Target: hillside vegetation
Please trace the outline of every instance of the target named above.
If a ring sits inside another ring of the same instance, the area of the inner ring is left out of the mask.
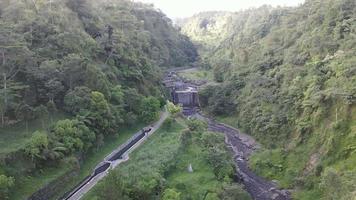
[[[356,195],[356,107],[356,4],[354,0],[307,0],[303,5],[293,8],[273,8],[267,6],[235,13],[205,13],[197,15],[181,24],[183,32],[190,36],[199,46],[203,45],[204,61],[203,66],[214,73],[214,79],[221,84],[209,86],[199,94],[201,103],[205,110],[227,121],[254,136],[266,147],[255,155],[249,164],[258,173],[273,180],[277,180],[284,187],[293,189],[294,199],[353,199]],[[219,41],[218,45],[210,41]]]
[[[61,1],[33,0],[1,0],[0,5],[0,133],[1,142],[0,153],[0,199],[23,199],[64,173],[78,168],[94,151],[98,152],[108,139],[120,137],[120,132],[128,127],[151,123],[157,119],[161,108],[165,102],[160,85],[161,72],[170,67],[186,66],[196,60],[197,52],[189,39],[181,34],[172,26],[172,22],[162,13],[151,6],[124,0],[65,0]],[[98,164],[91,161],[92,165]],[[36,181],[31,177],[37,177]]]
[[[241,185],[233,182],[234,170],[233,163],[226,146],[224,142],[224,135],[217,133],[208,132],[206,123],[196,120],[187,120],[179,118],[169,118],[158,132],[153,135],[138,149],[134,152],[130,154],[130,160],[111,172],[106,179],[99,183],[84,199],[91,200],[114,200],[118,199],[133,200],[149,199],[178,200],[202,199],[213,200],[223,199],[236,200],[250,200],[249,195],[242,189]],[[187,170],[191,164],[192,171]]]

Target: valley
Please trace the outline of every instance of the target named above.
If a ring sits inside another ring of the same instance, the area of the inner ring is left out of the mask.
[[[225,0],[204,2],[198,0],[186,4],[175,0],[165,3],[155,0],[62,0],[0,0],[0,200],[48,200],[61,199],[80,200],[272,200],[356,200],[356,0],[310,0],[271,2],[267,6],[257,2],[255,7],[248,6],[251,2],[243,0],[239,2]]]
[[[185,114],[190,118],[196,118],[207,122],[209,131],[219,133],[223,133],[225,136],[225,142],[227,147],[231,149],[236,168],[237,177],[237,181],[242,182],[246,189],[253,199],[260,200],[272,199],[275,200],[288,200],[290,199],[288,191],[275,189],[278,187],[275,183],[269,182],[258,176],[249,168],[248,160],[252,154],[259,146],[253,138],[247,135],[240,133],[240,131],[230,126],[217,122],[210,117],[205,117],[198,109],[200,108],[195,108],[196,105],[188,105],[187,107],[183,106],[183,110],[193,109],[190,112],[186,110]],[[184,81],[179,74],[183,74],[179,71],[170,72],[168,77],[166,77],[164,82],[168,82],[167,79],[175,78],[175,82],[171,88],[171,93],[175,93],[177,89],[187,88],[192,87],[197,88],[203,84],[200,80],[195,80],[190,76],[192,71],[199,73],[198,69],[190,69],[184,70],[183,75],[188,73],[188,80]],[[174,102],[175,95],[172,96]],[[184,87],[181,83],[186,84]],[[198,84],[198,85],[191,84],[193,83]]]

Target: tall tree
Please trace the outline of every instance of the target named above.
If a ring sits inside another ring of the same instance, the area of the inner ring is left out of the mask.
[[[29,120],[33,119],[34,115],[34,111],[32,107],[24,103],[19,105],[16,111],[16,117],[21,120],[24,120],[25,122],[26,129],[26,133],[29,133],[28,128],[28,124]]]
[[[2,95],[1,102],[1,123],[3,127],[5,122],[4,120],[6,111],[7,111],[10,101],[19,96],[18,90],[24,89],[25,87],[19,83],[14,80],[16,76],[22,69],[26,64],[29,64],[30,60],[31,54],[27,48],[22,36],[13,32],[13,27],[7,23],[0,21],[0,26],[2,29],[0,32],[0,52],[1,68],[0,66],[1,84],[0,82],[1,88],[0,92]]]

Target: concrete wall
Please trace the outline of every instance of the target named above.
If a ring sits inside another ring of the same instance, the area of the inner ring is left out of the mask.
[[[173,99],[175,104],[180,104],[184,106],[182,107],[199,107],[199,103],[198,94],[197,92],[174,92],[173,96],[175,97]]]

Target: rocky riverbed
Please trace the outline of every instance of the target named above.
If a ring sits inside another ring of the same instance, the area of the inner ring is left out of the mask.
[[[287,190],[278,189],[278,186],[274,183],[256,175],[249,167],[248,160],[251,155],[259,146],[253,138],[245,134],[240,133],[240,131],[234,128],[224,124],[216,122],[213,118],[204,116],[196,107],[184,107],[185,114],[189,117],[194,117],[208,122],[209,130],[222,133],[225,135],[225,143],[231,150],[235,162],[237,177],[238,181],[243,184],[245,189],[251,196],[254,200],[287,200],[291,199]],[[186,87],[195,87],[197,90],[199,85],[194,85],[191,80],[188,82],[177,75],[177,70],[168,72],[165,78],[165,83],[169,83],[169,88],[172,95],[176,84],[179,88]]]

